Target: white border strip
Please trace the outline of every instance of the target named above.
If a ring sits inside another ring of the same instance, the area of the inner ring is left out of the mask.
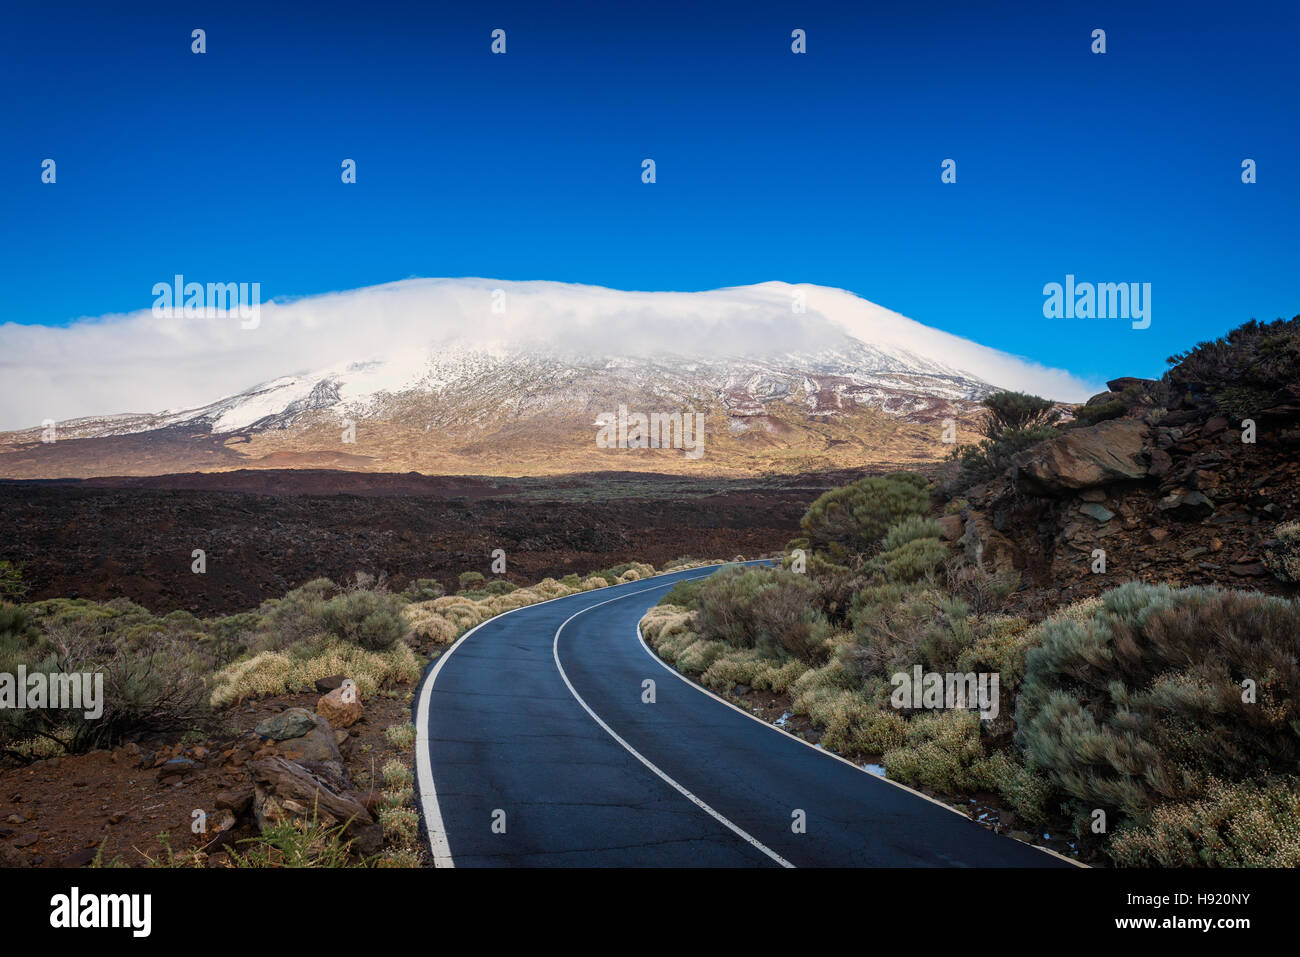
[[[441,868],[450,868],[455,866],[447,838],[444,822],[441,814],[429,758],[429,708],[434,683],[444,664],[459,647],[481,627],[513,613],[545,604],[602,590],[594,589],[587,592],[578,592],[514,608],[484,620],[467,631],[436,659],[421,684],[415,717],[416,731],[415,753],[416,773],[424,819],[434,866]],[[667,571],[640,581],[646,581],[697,569]],[[725,566],[738,563],[725,562],[715,565],[697,566],[715,571]]]
[[[645,652],[658,664],[691,687],[758,723],[769,730],[808,747],[817,753],[841,762],[859,772],[870,776],[938,806],[968,821],[973,820],[954,806],[940,801],[897,781],[871,772],[838,754],[813,744],[804,739],[778,728],[722,697],[680,672],[661,658],[646,642],[641,630],[641,623],[644,619],[644,615],[634,626],[637,639]],[[1007,835],[999,835],[1034,848],[1042,852],[1068,862],[1080,868],[1091,869],[1089,865],[1072,859],[1050,848],[1018,840]]]
[[[556,630],[553,643],[553,656],[561,677],[574,698],[601,728],[605,731],[620,745],[652,772],[697,806],[751,845],[785,868],[791,868],[795,866],[714,809],[664,772],[641,754],[611,728],[582,698],[571,683],[560,661],[558,650],[559,639],[564,627],[577,617],[603,605],[664,587],[660,585],[653,588],[628,593],[584,608],[568,618]]]

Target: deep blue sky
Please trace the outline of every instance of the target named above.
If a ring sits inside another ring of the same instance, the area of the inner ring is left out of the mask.
[[[1248,319],[1300,314],[1300,15],[1294,3],[1044,2],[656,3],[312,4],[295,14],[260,4],[6,4],[0,48],[0,288],[4,321],[52,324],[151,306],[151,286],[179,272],[199,281],[261,281],[264,301],[421,276],[469,276],[576,281],[622,288],[696,290],[776,279],[841,286],[928,324],[1089,377],[1161,373],[1166,356]],[[1070,272],[1083,280],[1152,282],[1153,326],[1141,332],[1120,321],[1043,319],[1041,286]],[[508,55],[488,53],[492,28],[508,30]],[[940,184],[940,162],[958,160],[958,184]],[[790,53],[792,28],[808,31],[808,54]],[[340,183],[342,158],[358,161],[358,184]],[[190,53],[192,28],[207,29],[208,53]],[[658,161],[658,183],[640,183],[642,158]],[[1260,182],[1242,185],[1240,162],[1255,158]],[[58,184],[39,182],[43,158],[57,160]],[[1108,53],[1092,55],[1090,32],[1107,30]]]

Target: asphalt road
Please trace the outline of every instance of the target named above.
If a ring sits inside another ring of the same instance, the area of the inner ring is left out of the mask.
[[[980,866],[991,867],[1072,866],[1068,861],[984,829],[955,812],[764,724],[692,685],[653,656],[640,640],[636,624],[676,581],[712,574],[714,566],[578,594],[498,616],[468,633],[431,666],[417,697],[417,787],[435,863],[441,866]],[[654,703],[644,703],[646,680],[654,682]]]

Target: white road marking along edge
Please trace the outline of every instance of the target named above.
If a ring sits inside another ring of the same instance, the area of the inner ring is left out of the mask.
[[[575,618],[596,608],[644,592],[636,591],[592,605],[577,612],[564,621],[556,630],[553,643],[553,656],[560,675],[571,694],[596,723],[620,745],[652,772],[697,806],[751,845],[785,868],[794,868],[792,864],[707,804],[664,772],[641,754],[611,728],[581,697],[570,681],[560,661],[558,650],[559,638],[565,626]],[[655,590],[666,586],[660,585],[643,591]]]
[[[437,658],[421,684],[415,717],[417,733],[415,747],[416,775],[425,824],[435,868],[450,868],[455,866],[448,843],[429,760],[429,705],[434,683],[439,672],[454,651],[481,627],[515,612],[590,592],[575,593],[519,607],[488,618],[466,632]],[[710,569],[710,573],[731,564],[752,564],[756,562],[728,563],[699,567]],[[662,573],[643,580],[648,581],[658,577],[681,574],[681,570]]]
[[[826,749],[818,747],[804,739],[779,729],[685,676],[662,659],[646,643],[638,620],[634,627],[637,639],[644,651],[659,665],[689,686],[763,726],[769,730],[808,747],[815,752],[843,763],[859,772],[873,777],[947,810],[966,820],[971,820],[968,816],[952,806],[926,795],[899,782],[879,775],[875,775],[844,757]],[[1090,865],[1072,859],[1052,849],[1026,842],[1020,842],[1084,869],[1090,869]]]

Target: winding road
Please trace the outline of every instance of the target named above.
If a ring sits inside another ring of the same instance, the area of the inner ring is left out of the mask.
[[[799,866],[1074,866],[1055,854],[998,835],[937,802],[780,731],[689,682],[657,658],[639,638],[638,620],[677,581],[705,576],[725,566],[709,566],[569,596],[498,615],[468,632],[430,666],[416,698],[416,766],[419,801],[436,866]],[[654,702],[646,703],[646,682],[653,682]]]

